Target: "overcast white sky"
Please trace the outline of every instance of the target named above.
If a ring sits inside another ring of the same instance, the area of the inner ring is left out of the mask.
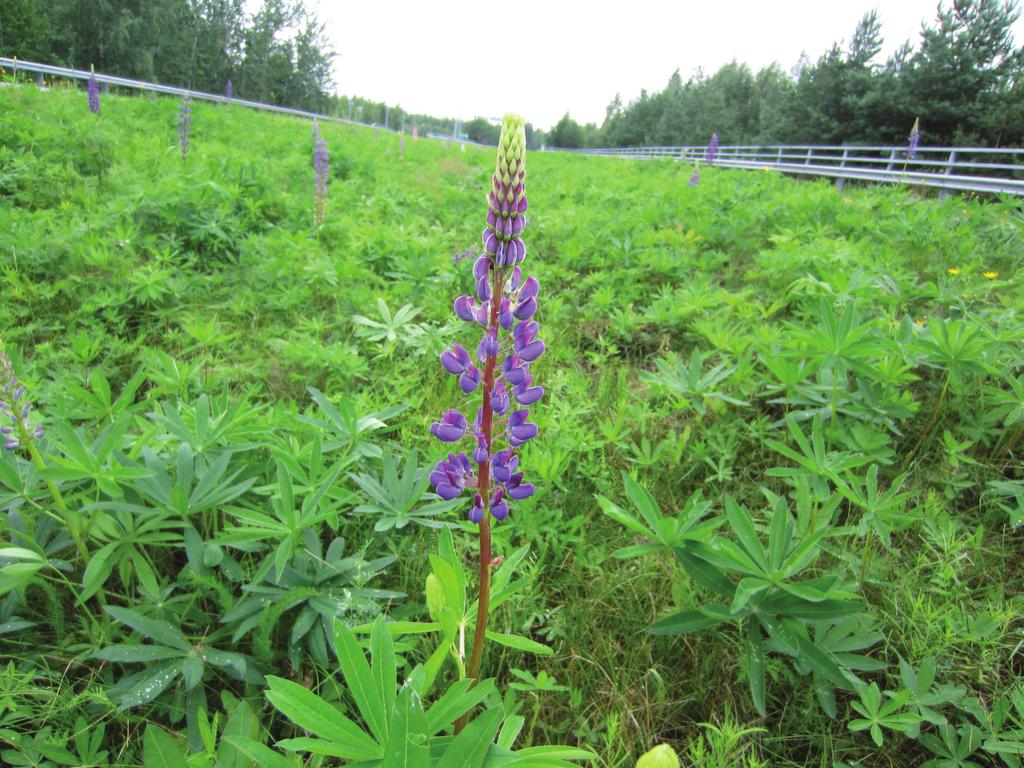
[[[541,0],[372,0],[360,2],[317,0],[313,3],[336,49],[335,90],[399,105],[410,111],[440,116],[495,117],[514,110],[542,129],[552,126],[567,110],[580,122],[602,122],[606,107],[618,91],[627,103],[643,89],[660,90],[677,67],[685,79],[699,67],[709,74],[734,58],[756,70],[775,61],[788,71],[804,50],[813,61],[836,40],[848,41],[864,13],[874,7],[879,10],[885,44],[882,57],[909,39],[916,46],[922,19],[933,20],[938,0],[677,0],[673,2],[641,0],[613,3]],[[1015,25],[1015,40],[1024,40],[1024,20]]]

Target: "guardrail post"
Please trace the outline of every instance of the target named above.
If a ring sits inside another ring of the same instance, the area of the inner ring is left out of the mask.
[[[891,171],[893,168],[895,162],[897,149],[893,148],[890,153],[889,162],[886,168],[887,171]]]
[[[808,148],[804,165],[806,166],[809,165],[812,157],[813,152],[813,148]]]
[[[780,147],[779,146],[777,154],[776,163],[778,165],[782,163],[783,149],[784,148]]]
[[[952,174],[957,157],[956,149],[950,152],[945,171],[943,175],[948,176],[952,175]],[[940,199],[947,197],[951,191],[947,188],[943,188],[940,192]]]
[[[845,188],[846,177],[839,176],[836,180],[836,188],[841,191]],[[848,149],[844,148],[840,166],[840,170],[846,167],[848,155]]]

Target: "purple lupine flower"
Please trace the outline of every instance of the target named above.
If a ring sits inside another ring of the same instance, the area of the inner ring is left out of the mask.
[[[454,344],[439,356],[443,370],[459,377],[460,388],[468,394],[480,388],[480,407],[472,424],[458,411],[447,411],[429,430],[441,441],[455,444],[463,439],[473,439],[472,459],[476,464],[475,473],[459,475],[462,486],[452,480],[452,458],[439,462],[430,478],[441,498],[449,498],[455,489],[474,488],[473,504],[467,516],[472,523],[487,525],[487,511],[497,521],[509,516],[509,500],[524,500],[534,493],[534,486],[524,482],[515,448],[538,435],[538,425],[529,422],[527,409],[511,410],[513,402],[521,406],[536,403],[544,394],[543,387],[534,385],[530,367],[544,352],[544,343],[538,336],[539,326],[535,319],[540,284],[534,276],[524,279],[520,265],[527,251],[521,237],[528,205],[525,193],[525,135],[523,119],[507,115],[503,122],[482,242],[484,251],[473,264],[475,295],[461,295],[454,301],[454,313],[460,320],[483,327],[474,360],[465,346]]]
[[[717,133],[713,133],[706,150],[705,157],[705,162],[709,165],[713,165],[718,153],[719,145],[719,140]]]
[[[907,151],[907,158],[911,160],[915,158],[920,141],[921,136],[919,128],[919,118],[916,118],[911,131]]]
[[[313,118],[311,125],[311,135],[314,147],[321,138],[318,122],[316,118]]]
[[[315,222],[318,229],[322,227],[324,222],[329,180],[329,155],[326,143],[317,129],[316,147],[314,153],[314,176],[315,198]]]
[[[95,76],[94,68],[92,66],[90,70],[91,74],[87,82],[88,105],[89,111],[95,114],[100,114],[100,93],[99,84]]]
[[[700,178],[699,163],[695,163],[693,173],[690,178],[688,183],[690,187],[695,187],[699,184]]]
[[[225,89],[225,95],[228,100],[233,99],[233,85],[230,78],[226,80]]]
[[[27,440],[43,438],[43,431],[40,425],[33,427],[30,416],[32,407],[25,390],[15,374],[9,357],[0,342],[0,438],[4,449],[15,450]]]
[[[187,159],[190,149],[190,145],[192,122],[192,117],[191,96],[186,96],[182,98],[179,108],[177,124],[178,128],[178,136],[182,159]]]

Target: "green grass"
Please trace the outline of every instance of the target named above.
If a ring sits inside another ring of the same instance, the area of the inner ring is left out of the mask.
[[[651,636],[646,628],[670,614],[712,602],[666,551],[622,560],[611,553],[642,540],[600,511],[595,493],[628,507],[621,473],[631,473],[671,515],[698,489],[722,517],[727,494],[744,503],[762,528],[765,490],[790,498],[791,509],[833,510],[828,534],[806,575],[834,574],[864,608],[861,629],[880,633],[866,653],[886,668],[857,674],[893,694],[902,689],[899,662],[937,661],[936,685],[964,686],[957,702],[935,705],[954,726],[967,728],[1014,691],[1021,673],[1022,557],[1024,393],[1023,215],[1017,202],[935,197],[909,189],[835,187],[769,173],[702,169],[699,187],[686,186],[691,170],[669,161],[638,162],[535,152],[528,155],[527,269],[542,282],[540,321],[548,352],[533,369],[548,394],[532,411],[542,433],[523,453],[523,468],[540,489],[495,530],[497,552],[531,546],[519,570],[529,586],[495,613],[493,628],[551,645],[549,658],[490,644],[484,666],[503,692],[519,670],[545,671],[568,691],[510,691],[534,743],[577,743],[599,753],[607,766],[629,766],[655,743],[671,742],[687,762],[710,766],[918,765],[933,756],[923,741],[886,729],[882,746],[848,727],[857,693],[838,690],[836,718],[824,715],[810,681],[779,651],[766,656],[766,717],[750,699],[744,635],[735,621],[683,636]],[[88,563],[64,542],[42,548],[57,562],[23,578],[0,559],[0,623],[27,621],[0,636],[0,739],[7,764],[44,765],[46,744],[66,745],[82,764],[141,764],[144,723],[186,731],[181,680],[152,702],[119,712],[107,690],[137,665],[100,662],[90,654],[134,635],[105,616],[101,602],[166,619],[194,641],[258,657],[260,670],[312,684],[333,673],[306,647],[288,650],[297,609],[234,640],[237,622],[221,621],[244,595],[265,554],[228,539],[240,509],[269,511],[281,459],[309,476],[293,481],[300,496],[322,476],[317,455],[339,456],[338,437],[300,418],[322,419],[309,386],[364,415],[394,407],[366,444],[429,465],[445,454],[426,427],[458,399],[436,356],[455,339],[476,345],[450,314],[453,297],[472,291],[471,262],[453,258],[479,243],[494,152],[407,139],[403,156],[393,135],[325,123],[332,178],[325,227],[313,230],[312,142],[308,122],[196,102],[191,155],[183,162],[176,147],[176,101],[106,96],[99,118],[87,113],[84,93],[0,88],[0,333],[48,434],[41,447],[50,474],[30,471],[25,451],[4,452],[0,488],[2,546],[27,546],[19,526],[42,536],[57,510],[42,480],[59,482],[92,556],[110,542],[139,542],[94,594],[76,604]],[[426,621],[423,588],[437,531],[414,525],[375,532],[378,515],[353,511],[368,500],[347,472],[381,473],[371,449],[329,484],[333,514],[295,541],[298,552],[342,535],[347,555],[398,558],[369,584],[408,596],[345,604],[342,618],[355,625],[384,609],[391,618]],[[125,469],[145,468],[181,480],[184,442],[201,474],[227,454],[221,488],[246,481],[239,496],[198,512],[162,508]],[[834,482],[860,479],[876,463],[883,490],[906,472],[888,549]],[[797,466],[768,441],[797,449],[786,415],[809,436],[817,412],[826,449],[869,461],[836,476],[776,472]],[[272,737],[288,735],[288,723],[264,703],[262,687],[207,669],[207,712],[230,712],[233,696],[249,698]],[[90,473],[75,468],[70,426],[88,443],[113,433],[113,451]],[[166,538],[125,532],[147,515],[159,508]],[[215,547],[198,566],[182,540],[184,526]],[[861,329],[860,341],[845,343],[828,325],[829,312]],[[102,759],[70,738],[102,725]],[[206,439],[200,433],[205,407],[224,416],[222,432]],[[434,648],[409,636],[401,649],[410,667]],[[470,530],[454,530],[468,570],[475,569]],[[952,352],[931,335],[938,328],[965,335]],[[383,317],[379,301],[392,319],[407,304],[417,313],[402,323]],[[978,764],[1000,765],[997,755],[979,749]],[[133,505],[124,523],[116,523],[119,503]],[[359,317],[392,325],[378,333]]]

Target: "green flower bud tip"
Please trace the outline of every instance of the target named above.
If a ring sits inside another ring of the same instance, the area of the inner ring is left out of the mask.
[[[428,613],[432,620],[439,621],[441,616],[447,607],[443,588],[440,581],[434,573],[430,573],[427,577],[426,582],[426,600]]]
[[[671,746],[662,744],[655,747],[643,755],[636,764],[636,768],[680,768],[681,763],[677,754]]]

